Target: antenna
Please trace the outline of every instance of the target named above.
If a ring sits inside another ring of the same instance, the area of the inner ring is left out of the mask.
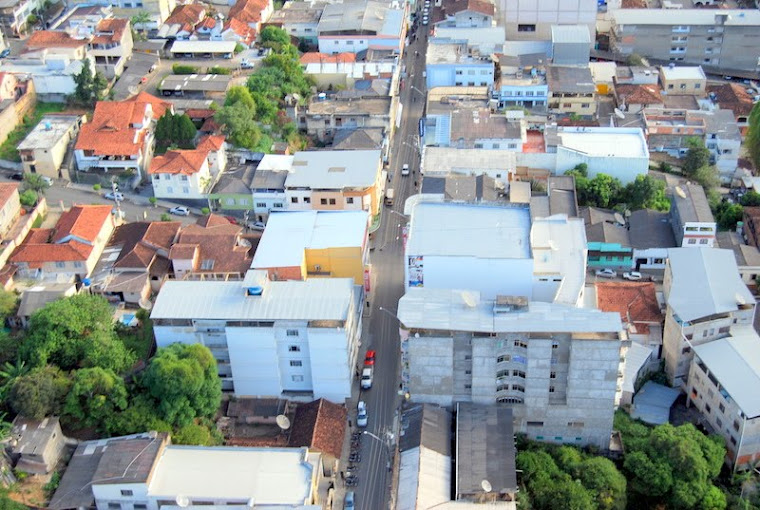
[[[185,508],[189,506],[190,502],[189,498],[187,496],[181,495],[177,495],[175,499],[178,506],[182,508]]]
[[[291,425],[289,418],[286,416],[281,414],[276,417],[276,423],[281,430],[285,431],[289,429]]]
[[[486,479],[481,480],[481,487],[485,493],[490,493],[492,490],[492,486],[490,482]]]
[[[476,298],[472,293],[464,291],[461,294],[463,300],[468,307],[473,308],[477,306],[477,302]]]
[[[620,119],[625,119],[625,116],[623,112],[619,109],[618,108],[614,108],[614,115]]]

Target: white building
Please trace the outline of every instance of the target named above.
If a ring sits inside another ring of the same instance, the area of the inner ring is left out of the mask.
[[[492,299],[498,295],[522,296],[535,301],[555,302],[576,305],[581,298],[585,281],[586,255],[585,228],[581,219],[558,215],[531,220],[530,209],[521,205],[489,206],[453,203],[419,202],[412,208],[405,254],[405,289],[421,287],[437,289],[472,289],[481,293],[485,299]]]
[[[346,52],[357,53],[372,48],[393,50],[400,53],[404,45],[405,29],[404,10],[391,7],[389,3],[370,0],[351,0],[341,3],[330,3],[325,6],[318,24],[318,40],[319,52],[330,54]]]
[[[250,187],[253,195],[254,213],[258,221],[264,221],[272,211],[282,210],[286,208],[285,182],[288,174],[292,168],[294,156],[287,155],[265,154],[257,167]]]
[[[708,248],[675,248],[670,251],[663,282],[663,290],[667,306],[663,339],[663,347],[666,373],[673,387],[682,388],[686,386],[694,347],[728,336],[736,325],[752,325],[755,311],[755,299],[740,278],[734,254],[731,250]]]
[[[200,150],[171,150],[162,155],[154,157],[151,161],[148,172],[150,176],[155,198],[174,199],[205,199],[212,183],[212,178],[208,158],[208,152]]]
[[[494,299],[482,299],[478,291],[412,288],[401,298],[398,309],[403,360],[402,382],[412,401],[451,406],[454,402],[497,403],[509,405],[513,409],[516,430],[527,434],[531,439],[580,445],[592,444],[605,450],[609,445],[616,393],[622,384],[621,355],[625,339],[619,314],[553,303],[534,302],[521,297],[499,296]]]
[[[444,177],[450,173],[469,175],[478,175],[485,174],[497,181],[506,189],[516,171],[518,153],[496,149],[461,149],[449,147],[432,147],[425,146],[422,151],[421,169],[423,176],[439,176]],[[407,210],[404,214],[410,214]]]
[[[670,211],[671,223],[677,247],[714,247],[716,240],[717,226],[704,190],[700,184],[688,183],[683,185],[676,186],[671,197],[671,207]]]
[[[209,347],[217,360],[224,388],[238,396],[323,398],[340,402],[351,395],[351,385],[361,331],[361,319],[363,306],[361,289],[349,278],[321,278],[302,281],[268,281],[265,271],[249,271],[243,281],[168,281],[162,287],[151,314],[157,346],[161,348],[175,342],[200,343]]]
[[[488,87],[494,86],[494,62],[490,56],[476,56],[469,54],[466,44],[457,42],[439,41],[433,38],[428,46],[425,61],[427,74],[426,81],[427,88],[456,86],[473,87],[481,86]]]
[[[83,60],[73,59],[65,55],[55,54],[49,54],[44,51],[32,58],[20,58],[12,60],[5,59],[2,64],[3,72],[18,75],[25,75],[31,77],[39,100],[50,102],[65,102],[66,98],[74,93],[76,88],[75,77],[82,72],[83,62],[89,64],[93,73],[95,72],[95,66],[91,58],[87,57]]]
[[[589,33],[594,34],[596,29],[597,0],[499,0],[497,4],[507,31],[507,40],[514,41],[551,41],[551,29],[553,25],[588,25]]]

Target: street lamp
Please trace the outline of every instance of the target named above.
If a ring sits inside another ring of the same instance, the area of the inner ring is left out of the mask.
[[[423,91],[412,85],[410,85],[410,88],[415,91],[419,93],[420,93],[424,98],[426,94]]]
[[[368,436],[376,440],[382,444],[386,448],[386,452],[388,456],[388,460],[387,467],[390,472],[391,466],[392,457],[390,444],[393,439],[393,434],[389,432],[385,432],[388,438],[389,439],[385,440],[369,431],[365,430],[364,429],[363,434]]]
[[[394,311],[387,309],[383,307],[379,307],[378,309],[389,315],[395,319],[400,322],[400,319],[399,319]]]

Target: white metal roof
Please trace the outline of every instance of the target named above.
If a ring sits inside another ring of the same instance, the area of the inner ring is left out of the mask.
[[[415,206],[412,213],[406,250],[411,255],[470,256],[484,258],[505,258],[526,259],[531,257],[530,242],[530,208],[519,206],[491,206],[454,203],[422,202]]]
[[[649,153],[645,136],[640,128],[624,128],[602,127],[598,128],[588,127],[564,127],[558,129],[558,133],[562,147],[593,156],[628,157],[649,158]]]
[[[557,276],[562,278],[562,282],[554,298],[555,302],[573,305],[578,304],[585,282],[587,255],[587,245],[585,227],[583,220],[579,218],[568,218],[564,213],[543,218],[535,219],[531,228],[530,243],[534,261],[534,274],[547,277]]]
[[[611,12],[614,22],[619,25],[675,25],[679,26],[698,25],[716,25],[716,16],[721,15],[726,16],[725,25],[750,26],[760,26],[760,11],[753,9],[722,9],[718,10],[710,9],[616,9]]]
[[[626,354],[622,390],[633,394],[635,391],[635,383],[638,378],[640,370],[649,360],[653,353],[653,349],[633,341]]]
[[[380,171],[381,150],[331,151],[304,151],[295,153],[292,165],[292,169],[286,180],[286,188],[305,188],[329,190],[352,188],[368,188],[376,182]]]
[[[713,248],[675,248],[669,250],[669,263],[672,273],[672,283],[668,298],[668,304],[679,318],[686,322],[716,314],[737,311],[741,303],[751,304],[756,301],[740,277],[733,251]]]
[[[366,236],[368,220],[368,212],[362,210],[358,211],[308,211],[278,212],[270,215],[264,232],[257,248],[251,267],[257,269],[276,267],[289,267],[300,266],[303,262],[305,249],[348,248],[362,248]]]
[[[760,337],[751,325],[732,327],[731,336],[693,347],[696,354],[746,415],[751,418],[760,416],[760,354]]]
[[[237,43],[234,41],[223,41],[197,40],[183,41],[179,40],[174,42],[171,48],[171,53],[233,53]]]
[[[663,75],[666,80],[705,80],[706,76],[701,66],[663,66],[660,68]]]
[[[346,320],[351,301],[354,297],[354,280],[349,278],[319,278],[302,281],[268,281],[264,271],[248,271],[245,281],[168,281],[162,286],[151,314],[152,319],[269,320]],[[262,296],[247,296],[246,289],[254,286],[263,286]]]
[[[486,173],[490,170],[503,171],[503,179],[507,180],[507,173],[515,171],[516,165],[516,152],[491,149],[460,149],[448,147],[423,147],[422,171],[424,175],[444,175],[450,172],[469,174],[473,173],[477,174]]]
[[[190,499],[241,500],[254,500],[257,506],[262,504],[301,505],[308,503],[311,496],[314,465],[309,462],[306,448],[260,448],[180,446],[172,445],[165,448],[156,465],[148,490],[150,496],[161,499],[174,499],[180,495]]]
[[[281,170],[290,171],[294,157],[293,155],[265,154],[256,168],[258,170],[268,170],[279,171]]]
[[[481,301],[479,292],[475,291],[424,288],[409,288],[399,302],[398,317],[402,324],[408,328],[474,332],[503,333],[511,332],[520,333],[539,332],[554,333],[619,333],[622,329],[620,314],[613,312],[604,312],[594,309],[587,309],[556,303],[530,302],[527,309],[499,314],[494,313],[494,301]]]

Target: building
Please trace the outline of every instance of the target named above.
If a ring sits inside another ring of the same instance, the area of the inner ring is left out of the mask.
[[[494,60],[489,56],[476,56],[469,53],[465,43],[439,41],[434,38],[428,44],[425,62],[426,66],[426,87],[429,89],[437,87],[492,87],[494,82]]]
[[[508,41],[550,41],[552,26],[559,25],[586,25],[590,34],[594,34],[596,29],[596,20],[598,5],[596,0],[550,0],[541,2],[533,1],[526,2],[521,0],[498,0],[498,12],[502,15]]]
[[[707,91],[708,95],[712,102],[718,106],[718,108],[732,111],[741,133],[744,137],[748,128],[748,119],[755,102],[755,97],[749,94],[745,86],[735,83],[726,83],[717,85],[707,85]]]
[[[285,183],[286,207],[291,210],[363,210],[370,212],[370,221],[379,214],[381,198],[384,187],[384,176],[382,170],[381,150],[349,151],[329,151],[303,151],[295,153],[291,170],[287,175]]]
[[[277,26],[283,29],[291,36],[312,46],[316,46],[318,42],[317,38],[319,22],[323,11],[323,7],[317,3],[296,1],[289,1],[284,3],[283,7],[273,13],[267,24]]]
[[[625,337],[618,314],[560,304],[530,301],[524,297],[498,296],[494,299],[484,299],[478,291],[412,288],[399,301],[398,316],[401,324],[402,374],[402,382],[412,401],[450,405],[457,401],[491,405],[497,403],[509,405],[513,413],[515,430],[527,434],[530,439],[609,448],[615,399],[621,366],[621,350]]]
[[[74,93],[76,88],[75,76],[80,74],[84,65],[89,65],[94,74],[95,70],[94,62],[89,58],[83,60],[71,57],[67,55],[54,54],[42,51],[15,59],[4,59],[2,67],[5,73],[13,74],[20,78],[24,77],[33,83],[35,93],[38,100],[48,102],[65,102],[67,97]]]
[[[549,89],[547,83],[545,65],[545,55],[540,54],[535,58],[529,59],[524,56],[514,56],[500,55],[499,60],[499,77],[493,88],[493,98],[498,99],[500,109],[512,106],[522,106],[528,108],[541,110],[546,108]]]
[[[556,25],[551,27],[552,53],[551,52],[553,65],[570,66],[578,65],[583,66],[589,64],[590,49],[592,45],[591,33],[587,25]]]
[[[167,38],[179,40],[188,40],[195,32],[195,27],[203,22],[207,15],[206,8],[201,4],[183,4],[175,7],[159,29],[156,35],[159,38]]]
[[[742,226],[742,233],[743,237],[749,245],[760,248],[760,207],[746,207],[743,209]]]
[[[302,55],[300,59],[305,74],[313,78],[319,91],[340,90],[352,91],[358,90],[375,80],[387,80],[394,82],[398,80],[398,73],[397,56],[393,55],[385,59],[377,61],[357,61],[356,54],[352,53],[325,54],[316,52],[310,52]],[[383,90],[382,95],[392,94]],[[391,82],[391,89],[395,90],[394,86]],[[340,94],[336,94],[332,97],[340,97]]]
[[[728,232],[718,232],[717,240],[720,248],[725,249],[732,250],[735,256],[738,270],[742,281],[749,287],[753,294],[757,292],[758,284],[758,277],[760,274],[760,250],[755,246],[745,244],[744,240],[739,232],[726,231]]]
[[[588,63],[584,66],[566,66],[552,65],[547,67],[547,74],[546,78],[549,91],[549,110],[553,113],[561,115],[578,115],[584,117],[595,117],[597,109],[596,96],[596,88]]]
[[[385,94],[366,97],[342,98],[334,95],[329,98],[319,98],[310,102],[300,121],[307,133],[324,142],[330,142],[341,136],[341,132],[350,131],[360,128],[388,130],[392,129],[395,98]]]
[[[595,269],[601,268],[622,269],[629,269],[632,265],[633,251],[626,222],[622,215],[611,210],[607,210],[594,207],[585,207],[580,210],[580,215],[584,220],[588,245],[588,267]]]
[[[392,7],[388,4],[372,0],[351,0],[340,4],[327,3],[324,8],[317,29],[319,52],[330,54],[346,52],[357,53],[369,49],[388,49],[401,54],[406,32],[404,20],[405,15],[404,10]]]
[[[19,193],[19,183],[4,182],[0,184],[0,237],[5,237],[13,226],[19,216],[21,209]]]
[[[676,67],[674,63],[668,66],[661,66],[659,69],[660,82],[664,93],[668,95],[689,95],[703,97],[706,95],[707,78],[701,66],[682,66]]]
[[[163,96],[188,96],[192,98],[222,98],[230,86],[232,76],[217,74],[194,74],[190,75],[170,75],[165,77],[159,86],[159,90]],[[186,58],[196,58],[213,54],[218,58],[229,58],[224,55],[233,55],[236,42],[232,41],[177,41],[173,44],[171,52],[183,54]]]
[[[67,155],[70,143],[76,139],[82,124],[86,122],[86,117],[81,115],[62,115],[50,114],[44,116],[34,128],[17,147],[25,173],[36,173],[54,179],[61,178],[70,179],[68,169],[61,166]]]
[[[453,203],[419,202],[412,208],[405,251],[405,288],[456,289],[472,289],[482,294],[485,299],[493,299],[499,295],[523,296],[534,301],[557,302],[575,305],[580,301],[585,280],[586,256],[586,240],[582,220],[561,215],[532,219],[529,206],[511,204],[506,206]]]
[[[25,278],[67,280],[80,280],[88,276],[93,270],[105,247],[115,227],[115,221],[111,213],[111,205],[76,205],[61,215],[55,227],[51,229],[33,228],[11,256],[8,261],[17,267],[19,275]]]
[[[630,340],[653,351],[653,359],[661,359],[664,316],[657,295],[655,284],[651,282],[626,282],[598,282],[594,283],[595,298],[595,306],[600,310],[606,312],[616,312],[620,314],[621,320]]]
[[[677,246],[671,225],[669,213],[645,209],[631,212],[631,215],[627,218],[630,242],[633,249],[633,269],[637,271],[644,269],[665,269],[669,249]]]
[[[170,15],[177,5],[175,0],[143,0],[143,5],[138,5],[130,0],[119,0],[115,2],[107,2],[104,0],[75,0],[69,3],[74,6],[78,5],[112,7],[115,18],[131,19],[140,12],[147,12],[149,16],[147,21],[134,27],[137,30],[145,32],[149,30],[157,30]]]
[[[284,210],[287,206],[287,199],[285,191],[285,183],[295,156],[287,155],[279,155],[265,154],[257,167],[251,183],[253,197],[254,213],[258,221],[266,221],[271,211]]]
[[[249,271],[244,281],[169,281],[164,284],[151,313],[157,345],[161,348],[175,342],[200,343],[209,347],[217,360],[224,390],[233,392],[237,396],[300,398],[324,398],[334,401],[342,401],[351,395],[351,388],[358,352],[363,304],[361,289],[349,278],[316,278],[304,280],[270,281],[264,271]]]
[[[715,244],[717,225],[713,216],[703,188],[699,184],[687,183],[675,187],[671,197],[671,207],[670,211],[671,223],[677,246],[684,247],[711,247]]]
[[[78,292],[76,284],[70,282],[62,283],[47,282],[25,290],[21,293],[21,297],[15,317],[9,317],[8,320],[14,327],[25,328],[29,327],[30,321],[35,312],[54,301],[75,295]]]
[[[433,9],[431,23],[437,28],[488,28],[492,27],[495,13],[495,7],[491,2],[483,0],[447,0],[440,3],[440,7]]]
[[[153,157],[148,172],[150,176],[155,198],[174,199],[206,199],[207,194],[213,182],[208,159],[208,152],[202,150],[195,149],[191,150],[169,150],[164,155]]]
[[[274,10],[274,5],[272,0],[237,0],[229,11],[227,17],[229,21],[224,27],[229,28],[237,24],[244,24],[254,31],[253,34],[254,39],[262,27],[262,23],[268,22]]]
[[[676,248],[669,251],[669,258],[663,281],[663,290],[667,306],[663,338],[663,347],[665,362],[665,370],[672,386],[682,388],[686,386],[694,348],[726,336],[738,325],[752,324],[755,311],[755,300],[739,276],[733,251],[710,248]]]
[[[74,148],[77,167],[80,171],[124,172],[128,171],[141,176],[149,167],[154,145],[153,131],[155,121],[168,110],[173,111],[172,105],[144,92],[127,100],[119,102],[111,101],[99,101],[96,105],[91,121],[81,127],[79,136]]]
[[[634,114],[641,113],[647,108],[651,106],[664,106],[664,101],[659,86],[655,84],[617,84],[614,88],[615,101],[619,109],[623,112]]]
[[[492,113],[488,108],[481,108],[471,109],[465,108],[460,108],[439,114],[429,114],[425,119],[425,144],[446,147],[455,147],[461,149],[494,149],[520,152],[527,137],[522,112],[507,112],[503,114]]]
[[[171,47],[170,52],[174,58],[197,58],[201,57],[220,58],[231,58],[234,54],[236,43],[235,41],[209,40],[176,40]],[[204,75],[169,75],[166,79],[171,78],[170,83],[161,87],[161,91],[182,90],[174,88],[179,84],[186,82],[183,89],[192,85],[192,91],[200,90],[200,84],[196,83],[199,78],[207,81],[212,80],[216,82],[226,82],[231,79],[229,75],[208,74]]]
[[[612,50],[625,55],[636,54],[658,60],[708,66],[719,69],[755,72],[759,66],[754,50],[760,42],[760,12],[752,9],[616,9],[611,11],[612,27],[610,34],[610,46]]]
[[[12,424],[9,447],[11,457],[14,462],[14,469],[27,474],[46,475],[51,473],[55,470],[64,450],[66,438],[63,434],[58,417],[47,417],[41,420],[30,419],[17,415]]]
[[[357,286],[365,283],[365,270],[369,272],[369,249],[367,223],[367,213],[363,211],[300,211],[277,213],[270,215],[263,235],[255,253],[251,268],[265,270],[271,280],[302,280],[319,277],[342,278],[352,278]]]
[[[132,55],[133,45],[132,33],[129,19],[119,19],[111,18],[102,20],[96,25],[94,33],[88,44],[89,53],[95,61],[96,70],[100,71],[107,79],[112,79],[122,74],[128,62]]]
[[[11,0],[0,5],[0,17],[5,25],[10,31],[14,35],[18,34],[27,28],[29,16],[41,9],[43,4],[35,0]],[[4,36],[3,37],[3,45],[5,45]]]
[[[459,149],[451,147],[423,147],[421,163],[421,173],[426,178],[430,176],[437,177],[444,177],[450,174],[477,175],[487,175],[495,180],[505,189],[510,181],[514,178],[517,166],[516,161],[517,153],[498,149]]]
[[[436,200],[442,202],[454,201],[463,202],[507,202],[504,191],[498,187],[495,180],[485,174],[477,175],[450,174],[446,176],[428,176],[423,179],[420,193],[432,201]]]
[[[347,426],[348,413],[345,405],[333,403],[325,399],[321,398],[308,403],[297,406],[288,438],[288,447],[297,448],[307,447],[309,451],[321,453],[326,470],[333,471],[340,461],[343,451],[343,440]]]
[[[752,469],[760,459],[760,402],[754,389],[760,384],[760,337],[750,324],[733,328],[729,336],[704,344],[694,346],[695,355],[691,363],[687,386],[687,405],[693,405],[710,425],[713,431],[725,439],[728,461],[734,470]]]

